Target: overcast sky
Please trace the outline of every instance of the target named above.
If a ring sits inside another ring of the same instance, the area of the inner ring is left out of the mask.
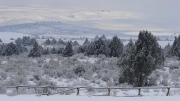
[[[57,8],[78,9],[97,10],[120,10],[137,12],[138,13],[142,13],[145,17],[144,19],[151,22],[152,24],[154,21],[154,24],[159,23],[164,24],[168,24],[172,26],[180,26],[180,0],[0,0],[0,6],[17,6],[34,7]]]

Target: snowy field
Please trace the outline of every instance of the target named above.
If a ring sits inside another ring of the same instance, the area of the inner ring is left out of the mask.
[[[96,35],[79,35],[81,36],[73,35],[57,35],[53,34],[55,35],[51,34],[53,35],[39,35],[40,37],[44,36],[45,37],[49,37],[51,36],[57,39],[60,38],[65,40],[63,41],[70,41],[68,40],[75,41],[77,41],[81,46],[84,42],[86,37],[87,38],[90,38],[88,39],[93,40]],[[32,35],[20,33],[10,32],[0,32],[0,40],[1,38],[3,42],[6,43],[12,42],[15,40],[10,40],[11,38],[16,39],[19,37],[20,38],[22,38],[24,36],[32,36]],[[168,42],[171,46],[173,43],[173,41],[158,41],[159,45],[164,48],[167,44],[168,46]],[[127,40],[131,38],[132,37],[120,37],[120,39],[125,39]],[[110,35],[105,38],[110,39],[114,36],[110,36]],[[126,45],[128,45],[126,44],[130,41],[124,41],[123,44]],[[46,40],[41,40],[41,39],[37,42],[42,43],[44,42],[41,42]],[[99,37],[101,36],[100,34]]]
[[[111,97],[105,96],[76,96],[74,95],[70,96],[66,95],[60,96],[61,95],[47,96],[40,97],[33,95],[20,95],[12,97],[11,97],[4,95],[0,95],[1,101],[179,101],[180,97],[180,96],[167,97],[163,96],[165,97],[159,97],[155,96],[151,97],[115,97],[109,96]]]

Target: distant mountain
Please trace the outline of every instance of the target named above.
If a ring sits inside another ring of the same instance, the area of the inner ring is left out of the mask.
[[[52,22],[41,22],[31,23],[19,24],[3,26],[0,26],[0,32],[12,32],[28,34],[35,35],[46,34],[50,34],[67,35],[114,35],[112,36],[116,35],[122,37],[138,37],[134,35],[128,35],[124,34],[120,31],[105,30],[94,28],[80,27],[72,25],[59,22],[54,22],[50,21]]]

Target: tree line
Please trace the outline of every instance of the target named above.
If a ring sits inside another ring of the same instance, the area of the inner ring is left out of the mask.
[[[151,34],[150,32],[146,31],[140,31],[138,37],[137,41],[133,42],[132,38],[126,46],[124,46],[121,40],[116,36],[113,37],[112,40],[107,40],[105,36],[100,37],[96,37],[94,41],[90,42],[87,38],[85,41],[82,46],[81,46],[77,49],[77,53],[82,53],[86,56],[90,56],[93,55],[97,56],[100,55],[104,55],[107,57],[117,57],[118,59],[117,65],[121,68],[121,75],[119,75],[119,83],[127,83],[136,86],[143,87],[141,86],[151,85],[151,83],[148,79],[148,77],[154,70],[162,67],[164,63],[165,57],[170,57],[174,56],[180,58],[180,36],[177,38],[176,36],[172,46],[168,44],[163,50],[160,45],[158,43],[156,37]],[[6,44],[8,45],[2,44],[0,46],[0,51],[1,55],[5,56],[9,56],[13,54],[14,54],[18,55],[20,50],[21,50],[21,52],[27,51],[26,46],[33,46],[28,55],[28,57],[40,57],[41,55],[54,54],[59,54],[65,57],[69,57],[74,55],[75,53],[73,47],[73,42],[65,42],[60,39],[57,42],[54,38],[52,41],[48,39],[45,42],[46,45],[60,44],[65,45],[65,48],[61,48],[57,49],[54,47],[51,49],[47,48],[43,48],[33,39],[31,39],[27,37],[23,37],[22,39],[18,38],[15,42],[16,42],[16,44],[12,43]],[[23,48],[19,49],[20,45]],[[8,53],[3,53],[6,52]]]

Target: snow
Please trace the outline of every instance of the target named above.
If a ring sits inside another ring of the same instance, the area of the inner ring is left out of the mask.
[[[14,42],[14,40],[10,40],[11,38],[16,39],[19,37],[20,38],[22,38],[24,36],[31,36],[31,35],[19,33],[11,32],[0,32],[0,39],[1,39],[3,43],[7,43]]]
[[[139,13],[135,13],[130,11],[116,11],[94,10],[89,10],[75,9],[77,10],[71,9],[62,9],[44,8],[40,8],[22,7],[1,7],[0,9],[1,9],[0,13],[1,13],[0,19],[0,23],[7,23],[5,24],[14,23],[12,24],[28,22],[45,21],[66,21],[81,21],[88,20],[86,21],[93,20],[97,20],[114,19],[128,19],[141,18],[141,16],[139,16]]]
[[[40,96],[30,95],[22,95],[14,96],[10,97],[5,95],[0,95],[1,101],[179,101],[180,97],[180,96],[167,97],[163,96],[165,97],[159,97],[155,96],[151,97],[121,97],[105,96],[84,96],[68,95],[60,95],[46,96],[42,96],[38,97]]]
[[[89,62],[93,64],[94,63],[96,63],[94,62],[98,60],[95,58],[87,58],[85,59],[77,59],[81,62]]]
[[[2,61],[1,64],[7,64],[7,61]]]

